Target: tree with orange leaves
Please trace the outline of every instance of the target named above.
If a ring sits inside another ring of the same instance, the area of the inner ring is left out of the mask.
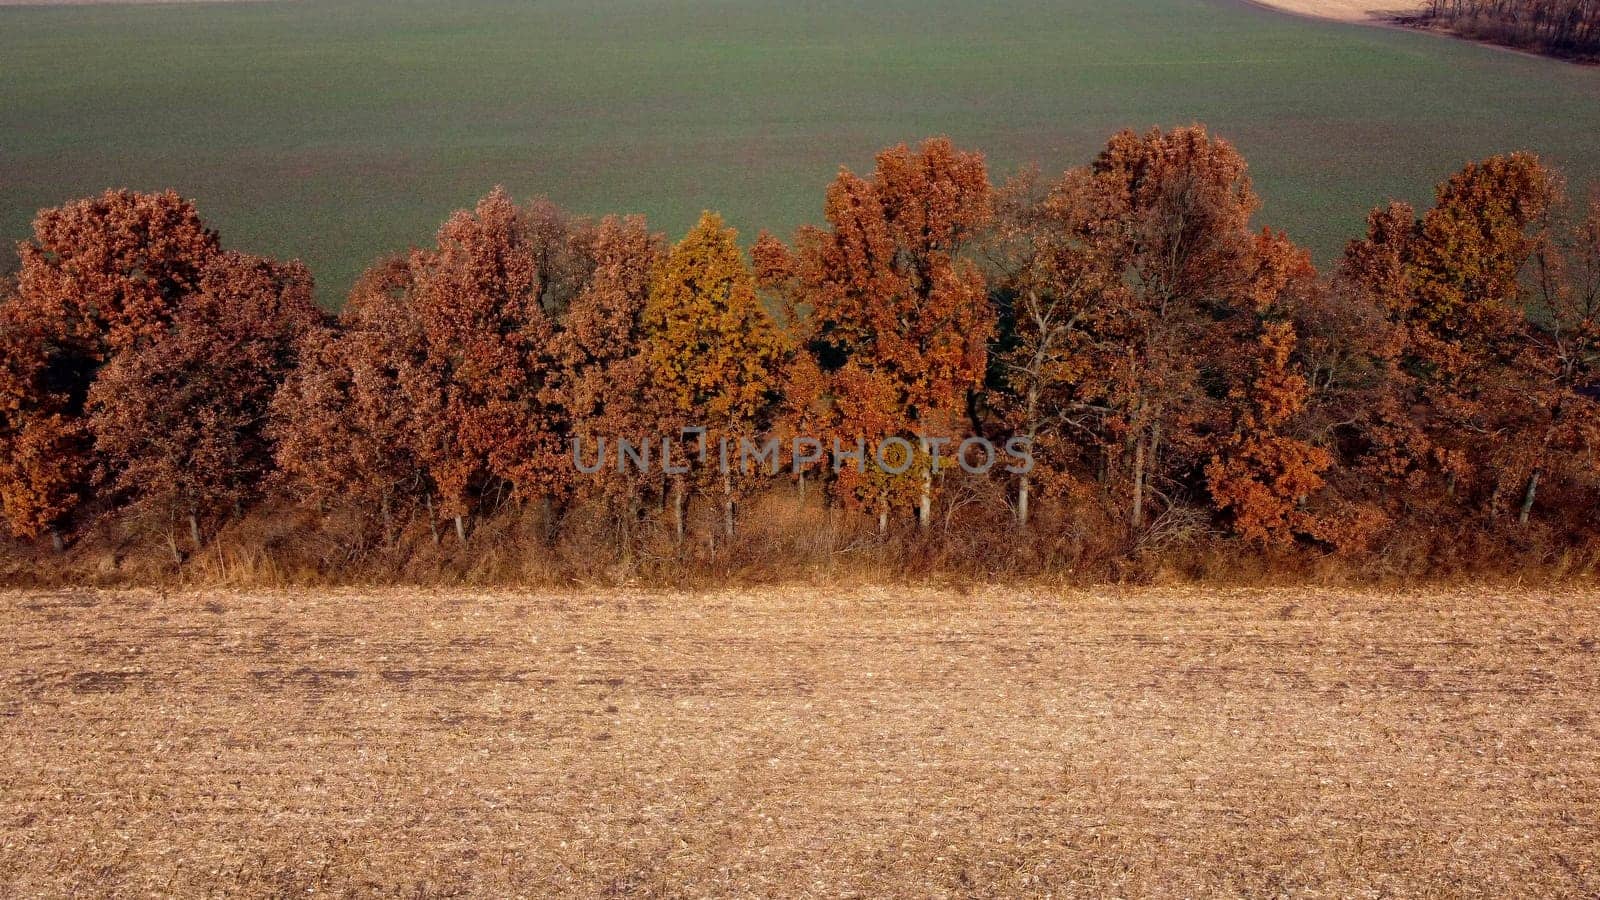
[[[1529,264],[1541,258],[1549,240],[1548,215],[1560,196],[1560,184],[1534,155],[1518,153],[1470,164],[1439,187],[1435,205],[1419,219],[1409,208],[1398,204],[1372,216],[1368,238],[1353,244],[1346,255],[1345,277],[1378,301],[1404,334],[1395,389],[1411,425],[1413,455],[1440,478],[1447,500],[1480,504],[1492,515],[1519,480],[1521,509],[1530,509],[1557,429],[1549,417],[1570,389],[1552,392],[1554,361],[1540,351],[1530,317]]]
[[[666,403],[667,423],[675,433],[682,428],[704,429],[704,455],[715,461],[695,466],[695,472],[674,476],[674,526],[680,541],[683,537],[687,478],[697,476],[704,489],[709,478],[720,485],[724,530],[731,538],[736,527],[735,508],[741,482],[741,441],[753,440],[767,428],[775,406],[785,342],[757,295],[755,279],[738,246],[736,232],[725,226],[720,216],[707,211],[686,237],[668,251],[653,275],[643,314],[653,381]],[[688,463],[686,446],[677,452]]]
[[[1101,412],[1079,390],[1093,379],[1093,368],[1102,364],[1094,338],[1094,325],[1115,302],[1109,298],[1125,289],[1114,255],[1115,244],[1085,226],[1096,213],[1093,193],[1084,182],[1087,173],[1080,170],[1041,190],[1032,171],[1009,182],[999,194],[997,225],[991,236],[993,257],[1000,262],[996,293],[1000,300],[1000,378],[992,400],[1011,433],[1027,440],[1035,463],[1033,471],[1017,475],[1014,512],[1020,525],[1027,526],[1039,487],[1048,495],[1061,495],[1085,487],[1072,470],[1085,467],[1085,434],[1093,433],[1091,423]]]
[[[102,369],[88,394],[89,425],[101,463],[111,475],[110,487],[136,504],[160,504],[187,521],[196,546],[202,543],[201,522],[209,516],[231,510],[235,516],[258,495],[273,464],[272,449],[265,425],[269,405],[281,383],[294,368],[301,339],[319,324],[322,315],[313,302],[310,273],[299,263],[285,264],[229,252],[214,259],[201,275],[198,290],[180,303],[165,331],[118,355]]]
[[[103,367],[162,334],[183,297],[196,289],[201,274],[219,253],[217,235],[203,224],[191,204],[172,193],[150,194],[110,190],[98,197],[42,211],[34,221],[34,238],[19,245],[20,267],[15,291],[0,304],[0,340],[5,357],[0,369],[0,500],[13,532],[26,537],[49,531],[59,547],[60,531],[76,508],[93,494],[94,441],[85,418],[85,399]]]
[[[409,310],[403,305],[412,281],[407,257],[397,255],[370,268],[356,284],[337,323],[309,330],[300,344],[299,363],[273,399],[269,432],[275,446],[276,462],[287,487],[298,499],[321,506],[339,502],[363,503],[376,513],[386,540],[392,537],[396,507],[425,500],[429,486],[417,459],[415,411],[401,389],[400,370],[420,365],[419,329],[407,327]]]
[[[983,275],[961,251],[993,219],[992,193],[982,155],[957,150],[948,139],[932,139],[914,151],[903,145],[879,153],[874,175],[864,179],[844,169],[828,189],[825,212],[829,227],[801,229],[792,254],[768,236],[757,247],[768,283],[788,289],[792,306],[809,310],[811,348],[821,362],[836,419],[832,431],[847,444],[860,439],[871,449],[897,439],[914,446],[917,458],[881,465],[870,458],[840,474],[844,487],[856,501],[875,506],[882,527],[896,495],[914,499],[920,524],[930,522],[936,473],[931,460],[939,444],[959,435],[969,418],[971,396],[982,387],[994,322]]]
[[[413,324],[412,342],[419,352],[400,373],[401,386],[417,415],[417,454],[455,523],[458,538],[466,540],[465,518],[489,498],[501,499],[506,491],[518,498],[560,499],[570,488],[554,320],[557,288],[567,288],[567,273],[549,271],[548,266],[569,239],[566,228],[549,227],[548,220],[520,209],[498,188],[471,210],[455,213],[439,231],[437,249],[412,253],[406,316],[395,325]]]
[[[1309,391],[1307,380],[1295,370],[1291,358],[1296,342],[1293,326],[1286,322],[1263,322],[1255,337],[1257,345],[1246,378],[1232,388],[1227,398],[1233,413],[1233,427],[1204,471],[1213,504],[1227,515],[1233,528],[1244,538],[1262,543],[1287,541],[1312,529],[1313,519],[1304,507],[1307,499],[1324,485],[1322,474],[1333,462],[1327,450],[1285,434],[1284,429],[1303,411]]]
[[[652,375],[652,361],[645,316],[652,275],[663,255],[662,238],[651,233],[641,217],[607,217],[587,232],[581,247],[591,266],[588,276],[568,306],[559,340],[559,352],[575,456],[598,458],[598,470],[577,480],[579,494],[599,498],[611,508],[621,526],[623,553],[631,552],[632,527],[642,500],[660,487],[656,473],[606,463],[608,458],[620,460],[619,441],[626,440],[636,449],[662,433],[663,404]]]
[[[1006,391],[998,404],[1019,430],[1046,438],[1037,457],[1061,484],[1100,482],[1099,496],[1117,497],[1118,517],[1135,530],[1144,527],[1152,499],[1203,490],[1194,477],[1216,450],[1216,431],[1229,429],[1227,410],[1207,393],[1206,384],[1227,382],[1257,354],[1255,343],[1240,339],[1292,286],[1314,276],[1305,253],[1279,237],[1254,233],[1249,222],[1258,205],[1244,161],[1232,146],[1195,127],[1138,136],[1128,131],[1114,137],[1091,165],[1067,173],[1037,198],[1010,202],[1000,231],[1007,313]]]
[[[1195,350],[1214,340],[1215,323],[1256,304],[1257,245],[1249,223],[1259,204],[1248,177],[1245,161],[1230,144],[1194,127],[1139,136],[1127,131],[1114,137],[1081,179],[1081,189],[1090,192],[1096,211],[1079,225],[1081,238],[1109,238],[1117,271],[1127,290],[1111,289],[1095,330],[1102,364],[1086,386],[1086,401],[1103,409],[1110,477],[1127,485],[1127,521],[1136,529],[1144,525],[1151,496],[1168,472],[1188,470],[1204,458],[1206,447],[1184,424],[1198,414],[1194,407],[1205,396],[1199,385],[1205,358]]]
[[[1600,376],[1600,184],[1592,188],[1575,214],[1563,209],[1561,227],[1542,245],[1535,261],[1538,275],[1535,318],[1543,324],[1536,334],[1542,347],[1555,363],[1557,380],[1570,391],[1591,388]]]

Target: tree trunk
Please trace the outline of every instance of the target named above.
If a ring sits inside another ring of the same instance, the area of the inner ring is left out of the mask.
[[[60,554],[64,552],[64,541],[59,529],[52,528],[50,531],[50,537],[52,548],[55,553]]]
[[[441,542],[431,493],[425,493],[425,507],[427,514],[433,545],[438,546]]]
[[[736,507],[731,473],[725,465],[723,473],[724,509],[724,520],[726,536],[731,540],[736,535]]]
[[[622,562],[625,569],[631,568],[633,555],[632,532],[634,521],[637,516],[637,500],[634,496],[630,495],[626,503],[622,523],[621,537],[622,543]]]
[[[885,490],[880,492],[879,498],[878,532],[880,536],[886,534],[888,527],[888,521],[889,509],[887,495],[887,491]]]
[[[1542,476],[1541,470],[1535,469],[1530,477],[1521,506],[1519,517],[1519,525],[1526,526],[1529,522],[1531,512],[1534,505],[1538,488]]]
[[[457,514],[454,518],[454,525],[459,541],[465,545],[467,538],[464,522],[464,517]]]
[[[1143,504],[1145,469],[1145,437],[1142,430],[1136,439],[1133,480],[1133,495],[1130,514],[1131,525],[1135,528],[1143,527]]]
[[[685,536],[685,519],[686,513],[685,490],[682,478],[674,478],[671,499],[674,526],[675,544],[682,546]]]
[[[201,534],[196,514],[191,512],[187,518],[190,531],[190,535],[193,542],[197,549],[202,545]]]
[[[1039,429],[1038,419],[1039,389],[1037,381],[1033,381],[1030,385],[1026,396],[1026,412],[1030,453]],[[1017,519],[1019,526],[1026,528],[1029,522],[1031,491],[1031,478],[1029,474],[1022,474],[1019,478],[1018,492]]]
[[[540,523],[542,543],[547,546],[553,543],[556,534],[554,501],[547,495],[540,498],[539,506],[540,510]]]
[[[1145,468],[1146,472],[1145,481],[1147,488],[1152,478],[1149,473],[1158,471],[1162,438],[1161,423],[1158,421],[1151,425],[1149,446],[1146,456]]]
[[[387,490],[382,495],[380,502],[380,517],[383,530],[385,545],[390,542],[393,531],[390,496]]]
[[[933,489],[933,471],[931,459],[931,452],[926,437],[919,437],[919,443],[922,451],[928,458],[926,467],[922,475],[921,491],[919,499],[918,512],[918,524],[920,530],[926,530],[931,522],[931,501]]]

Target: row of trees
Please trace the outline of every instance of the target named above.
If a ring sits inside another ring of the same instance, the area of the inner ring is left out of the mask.
[[[1429,0],[1424,13],[1425,20],[1440,25],[1467,36],[1558,55],[1587,59],[1600,58],[1600,0]]]
[[[366,273],[337,317],[317,310],[305,268],[224,250],[185,200],[117,191],[41,213],[0,305],[0,503],[15,535],[64,543],[100,517],[137,509],[165,516],[173,553],[253,509],[289,501],[324,513],[355,510],[385,544],[420,526],[434,543],[469,540],[474,521],[497,515],[535,516],[550,540],[579,508],[613,522],[624,555],[642,532],[683,540],[697,520],[710,542],[734,538],[751,498],[781,490],[813,497],[880,533],[953,522],[1049,535],[1086,527],[1137,541],[1180,520],[1230,532],[1245,545],[1368,554],[1398,526],[1500,533],[1539,527],[1579,544],[1598,535],[1596,361],[1600,327],[1600,203],[1569,204],[1557,177],[1527,153],[1470,164],[1442,185],[1431,210],[1384,206],[1327,277],[1284,235],[1252,228],[1258,205],[1243,160],[1231,145],[1198,127],[1115,136],[1092,163],[1049,180],[1027,172],[993,188],[982,157],[941,140],[884,151],[869,176],[843,171],[827,190],[823,226],[802,228],[789,244],[762,233],[746,258],[733,231],[711,213],[671,247],[639,218],[574,219],[544,200],[519,207],[500,189],[445,222],[434,245],[381,261]],[[972,476],[953,465],[950,449],[968,435],[1032,441],[1034,469]],[[572,447],[662,440],[684,467],[576,466]],[[901,439],[910,465],[884,466],[866,453],[836,470],[823,455],[794,457],[793,436],[854,446]],[[779,437],[782,474],[706,461],[699,449]]]

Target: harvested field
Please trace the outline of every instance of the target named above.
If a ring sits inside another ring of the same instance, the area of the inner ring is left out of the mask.
[[[1417,12],[1423,4],[1406,0],[1254,0],[1263,5],[1302,15],[1341,21],[1361,22],[1379,20],[1396,15]]]
[[[544,595],[395,591],[313,593],[12,593],[0,597],[0,895],[315,894],[547,896],[608,894],[926,896],[951,895],[1595,895],[1600,889],[1599,597],[1563,591],[1466,590],[1410,594],[1162,589],[1078,593],[796,588],[706,595],[627,593]]]

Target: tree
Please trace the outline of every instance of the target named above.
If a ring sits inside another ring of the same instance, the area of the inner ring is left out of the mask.
[[[48,529],[58,550],[63,546],[58,526],[72,512],[83,495],[91,460],[88,433],[74,408],[72,386],[48,377],[52,333],[58,333],[59,320],[47,318],[8,290],[0,298],[0,502],[14,535],[31,538]]]
[[[1550,414],[1562,409],[1548,356],[1540,351],[1529,316],[1530,293],[1529,264],[1542,256],[1548,241],[1548,217],[1560,194],[1559,183],[1534,155],[1518,153],[1468,165],[1438,188],[1435,205],[1418,220],[1408,208],[1396,205],[1372,217],[1368,238],[1351,246],[1345,262],[1345,277],[1377,299],[1405,338],[1397,361],[1405,377],[1396,381],[1399,407],[1407,411],[1418,455],[1439,480],[1449,501],[1478,503],[1492,516],[1516,481],[1521,481],[1523,507],[1531,507],[1556,430]]]
[[[15,291],[0,304],[0,337],[5,357],[0,369],[0,501],[14,534],[31,537],[47,530],[60,545],[60,529],[94,490],[94,441],[85,418],[85,402],[102,368],[163,334],[181,300],[198,286],[200,275],[219,254],[217,235],[203,224],[193,206],[173,193],[146,194],[111,190],[100,196],[41,211],[33,223],[33,238],[19,245],[20,268]]]
[[[1122,495],[1120,516],[1134,530],[1144,527],[1151,499],[1196,487],[1196,476],[1211,455],[1222,414],[1208,385],[1226,383],[1228,368],[1239,366],[1240,335],[1285,287],[1293,250],[1283,242],[1259,238],[1249,227],[1258,204],[1243,159],[1230,145],[1193,126],[1169,133],[1117,134],[1091,165],[1066,173],[1022,220],[1020,250],[1012,250],[1010,290],[1016,295],[1009,319],[1016,346],[1010,351],[1010,409],[1018,422],[1059,439],[1058,428],[1070,428],[1078,445],[1078,464],[1113,495]],[[1075,455],[1060,444],[1053,455],[1066,462]]]
[[[1526,526],[1530,520],[1541,482],[1548,475],[1567,486],[1593,490],[1600,467],[1600,394],[1595,377],[1600,368],[1600,189],[1592,189],[1573,221],[1564,213],[1535,253],[1537,289],[1529,314],[1529,338],[1533,346],[1523,354],[1542,378],[1532,404],[1539,417],[1548,414],[1548,441],[1532,470],[1518,512],[1519,524]]]
[[[780,377],[779,404],[771,431],[780,444],[780,462],[795,475],[801,500],[805,499],[808,476],[815,471],[825,482],[830,468],[827,453],[829,439],[836,436],[832,426],[836,416],[828,390],[829,375],[823,371],[815,352],[817,321],[796,304],[801,295],[794,270],[794,260],[787,246],[764,230],[751,250],[756,279],[780,314],[782,331],[788,339]]]
[[[1280,235],[1252,232],[1250,220],[1258,205],[1243,158],[1229,145],[1195,126],[1168,133],[1118,134],[1090,166],[1069,171],[1041,192],[1024,179],[1006,188],[995,247],[1003,312],[1001,374],[996,404],[1015,433],[1035,439],[1036,476],[1018,478],[1018,516],[1026,516],[1035,477],[1045,479],[1052,491],[1117,500],[1108,510],[1136,530],[1144,527],[1151,503],[1158,498],[1169,505],[1207,490],[1235,523],[1248,522],[1253,534],[1267,515],[1256,502],[1242,515],[1237,501],[1256,488],[1300,501],[1320,484],[1298,475],[1301,468],[1326,469],[1321,452],[1301,433],[1304,402],[1292,386],[1307,386],[1298,361],[1292,311],[1315,293],[1316,274],[1305,251]]]
[[[930,522],[935,473],[931,458],[938,445],[960,435],[970,418],[972,395],[982,387],[994,321],[981,271],[961,251],[993,219],[992,193],[982,155],[959,151],[946,139],[932,139],[914,151],[903,145],[881,152],[870,180],[843,170],[828,189],[825,210],[828,228],[802,228],[791,255],[769,238],[762,241],[759,256],[775,287],[787,288],[793,308],[808,310],[813,321],[806,330],[836,416],[834,434],[878,448],[895,438],[915,446],[918,458],[900,476],[870,461],[841,474],[854,500],[875,505],[882,526],[895,493],[914,496],[922,526]]]
[[[754,439],[770,422],[784,349],[782,336],[757,296],[755,279],[737,244],[737,233],[726,226],[717,214],[706,212],[684,239],[670,249],[653,275],[643,316],[654,383],[662,392],[673,427],[702,428],[708,453],[727,457],[719,462],[725,533],[734,535],[740,441]],[[674,480],[675,528],[682,539],[686,480],[680,476]]]
[[[166,330],[113,359],[99,374],[88,396],[89,425],[97,452],[111,477],[111,486],[137,504],[162,504],[187,520],[195,544],[201,543],[201,520],[231,508],[236,516],[257,495],[272,466],[272,447],[265,427],[269,403],[294,366],[300,343],[322,320],[313,300],[311,276],[300,263],[285,264],[229,252],[216,258],[203,272],[198,290],[181,303]]]
[[[1569,390],[1583,391],[1595,383],[1600,354],[1600,186],[1590,191],[1585,203],[1579,208],[1575,221],[1567,221],[1550,240],[1541,246],[1536,260],[1538,272],[1538,294],[1533,315],[1543,325],[1537,333],[1541,344],[1556,364],[1558,381]]]
[[[627,439],[636,449],[660,433],[664,405],[656,392],[645,315],[652,275],[663,253],[663,239],[650,233],[642,217],[607,217],[591,230],[582,245],[592,267],[588,278],[571,302],[559,340],[559,354],[575,455],[581,448],[598,456],[599,470],[578,482],[578,492],[597,497],[620,512],[625,553],[631,544],[631,529],[641,499],[652,491],[655,477],[637,466],[623,469],[618,442]],[[607,443],[619,464],[606,464]]]
[[[1040,197],[1034,174],[1028,173],[1008,184],[1002,193],[993,249],[1000,273],[996,283],[1001,301],[1000,379],[994,402],[1010,432],[1029,441],[1036,470],[1017,476],[1015,512],[1019,524],[1029,524],[1036,484],[1044,480],[1052,494],[1064,492],[1074,483],[1072,468],[1083,464],[1082,437],[1094,433],[1085,423],[1098,413],[1078,390],[1092,380],[1094,367],[1100,365],[1092,327],[1105,310],[1120,302],[1109,298],[1125,290],[1113,253],[1115,245],[1086,225],[1095,214],[1093,196],[1082,172],[1070,173]]]
[[[399,370],[408,357],[407,327],[404,299],[411,286],[408,260],[402,255],[380,262],[364,274],[353,290],[338,322],[308,330],[298,351],[299,363],[273,399],[268,433],[276,448],[276,463],[289,489],[303,501],[321,506],[338,502],[364,503],[376,511],[386,539],[391,536],[396,505],[426,498],[427,485],[415,451],[418,422],[401,386]]]
[[[1291,358],[1296,342],[1293,326],[1286,322],[1264,322],[1255,337],[1260,348],[1251,361],[1248,375],[1228,393],[1228,402],[1233,411],[1233,427],[1206,468],[1207,483],[1214,504],[1228,516],[1234,529],[1244,538],[1262,543],[1287,541],[1313,529],[1313,520],[1304,507],[1307,499],[1324,486],[1322,474],[1333,462],[1328,451],[1285,434],[1284,429],[1302,413],[1310,390],[1306,379],[1294,370]]]
[[[1212,139],[1201,127],[1140,136],[1127,132],[1115,136],[1089,169],[1088,186],[1101,208],[1085,225],[1087,235],[1109,235],[1116,244],[1115,259],[1128,291],[1109,294],[1112,303],[1099,325],[1097,339],[1110,356],[1091,402],[1108,410],[1105,424],[1114,449],[1108,469],[1128,485],[1128,521],[1135,529],[1143,526],[1151,493],[1170,454],[1177,470],[1189,469],[1203,452],[1182,426],[1204,394],[1199,385],[1204,359],[1194,350],[1213,341],[1214,323],[1245,307],[1254,307],[1255,241],[1248,224],[1259,204],[1248,179],[1246,163],[1228,142]]]
[[[406,298],[418,354],[400,373],[401,386],[418,417],[418,458],[445,502],[445,513],[453,517],[459,539],[466,540],[465,519],[486,498],[502,499],[507,489],[516,498],[562,499],[570,487],[566,456],[566,417],[560,396],[555,324],[546,305],[556,306],[552,288],[563,281],[540,265],[561,255],[552,245],[568,241],[567,231],[517,208],[498,187],[472,210],[455,213],[438,232],[438,249],[413,252],[410,262],[411,286]]]

